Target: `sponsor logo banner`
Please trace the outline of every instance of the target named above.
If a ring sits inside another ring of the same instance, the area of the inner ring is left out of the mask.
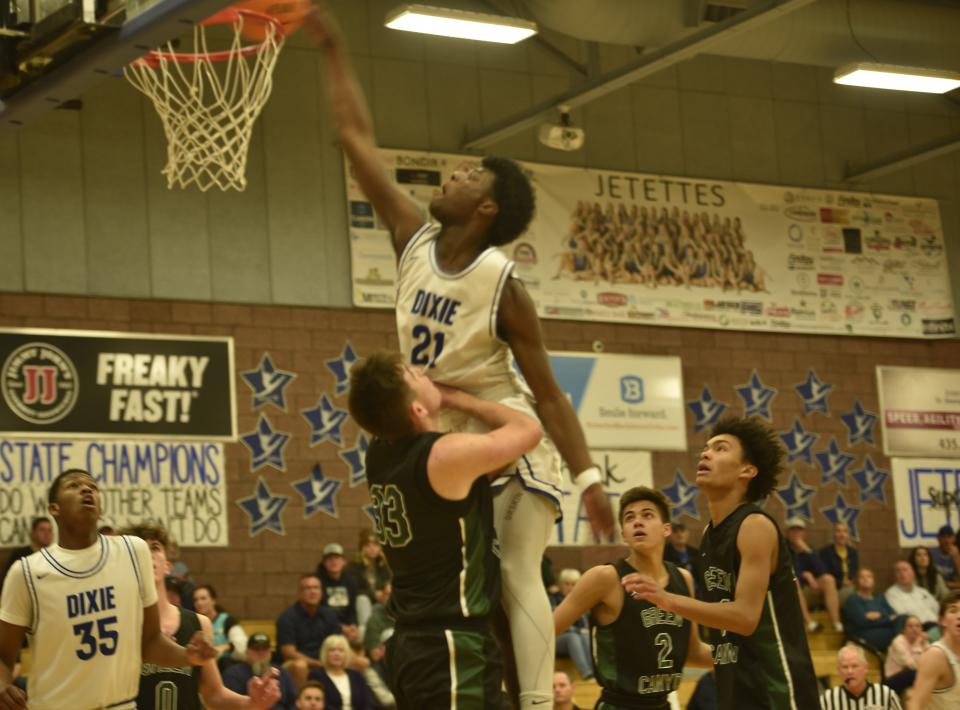
[[[877,366],[877,374],[884,452],[890,456],[906,456],[960,458],[960,370],[947,369]]]

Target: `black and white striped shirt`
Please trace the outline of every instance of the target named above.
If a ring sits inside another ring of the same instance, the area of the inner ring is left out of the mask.
[[[827,690],[821,697],[821,710],[902,710],[902,706],[896,693],[888,687],[875,683],[868,683],[864,692],[858,697],[853,695],[842,685]]]

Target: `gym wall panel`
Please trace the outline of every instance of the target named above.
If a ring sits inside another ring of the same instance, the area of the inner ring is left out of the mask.
[[[727,96],[722,94],[688,91],[681,91],[680,96],[680,114],[684,140],[683,150],[684,162],[684,170],[682,174],[693,177],[709,177],[731,174],[731,157],[729,116]]]
[[[827,184],[840,186],[845,176],[848,164],[861,163],[867,158],[864,127],[865,113],[861,106],[820,103],[819,107],[820,123],[819,128],[823,150],[825,180]]]
[[[624,89],[599,98],[583,107],[584,120],[583,124],[590,138],[585,145],[587,165],[604,165],[607,169],[629,171],[635,168],[634,118],[630,92]]]
[[[426,74],[424,64],[418,62],[376,58],[372,62],[373,91],[370,100],[376,126],[378,142],[385,147],[402,147],[412,145],[425,146],[429,144],[429,126],[427,104]],[[475,74],[471,70],[467,76]]]
[[[23,291],[25,281],[23,265],[24,261],[22,236],[19,144],[16,132],[7,132],[0,136],[0,165],[5,166],[0,172],[0,289],[12,291]]]
[[[816,102],[818,98],[817,84],[818,80],[818,69],[813,66],[784,63],[774,61],[771,65],[773,76],[772,86],[773,92],[773,98],[780,100],[788,100],[810,102]]]
[[[770,63],[744,59],[735,57],[723,57],[722,61],[723,65],[723,80],[726,93],[732,96],[741,96],[757,98],[772,98],[773,67]]]
[[[83,201],[84,186],[80,145],[80,119],[77,111],[55,110],[33,129],[20,131],[22,229],[21,234],[25,258],[25,286],[27,291],[78,294],[88,292],[86,228]]]
[[[455,153],[460,152],[466,132],[480,129],[480,96],[477,70],[459,65],[434,63],[426,66],[425,86],[427,122],[430,148],[435,151]]]
[[[790,185],[804,185],[811,186],[823,184],[824,178],[824,169],[818,105],[814,103],[795,101],[776,101],[774,113],[776,130],[778,159],[780,170],[780,182]]]
[[[681,90],[686,91],[714,93],[722,93],[726,91],[725,82],[724,61],[722,57],[710,55],[698,55],[677,65],[678,86]]]
[[[489,125],[516,113],[523,107],[530,105],[532,94],[529,75],[516,72],[491,69],[481,69],[480,74],[481,117],[483,125]],[[533,158],[534,152],[533,146],[535,139],[531,131],[524,131],[500,141],[486,149],[484,152],[506,155],[519,159],[529,160]]]
[[[642,82],[627,88],[631,93],[634,106],[636,155],[637,167],[639,171],[676,175],[684,175],[684,136],[680,108],[680,91],[668,86],[658,86]]]
[[[732,175],[735,179],[750,182],[776,182],[779,175],[779,171],[774,114],[774,102],[769,98],[729,95],[728,100],[730,115],[730,140],[732,164]]]

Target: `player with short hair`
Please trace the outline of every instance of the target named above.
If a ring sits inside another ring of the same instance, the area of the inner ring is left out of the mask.
[[[478,399],[462,391],[439,387],[418,369],[405,366],[400,353],[375,353],[351,368],[350,413],[373,437],[366,456],[367,480],[376,513],[378,535],[394,577],[388,611],[396,620],[395,632],[387,644],[386,666],[398,708],[429,709],[468,707],[477,709],[502,707],[500,654],[488,630],[489,616],[498,603],[500,570],[496,554],[492,496],[487,476],[515,460],[538,443],[542,430],[534,419],[503,405]],[[480,434],[438,432],[435,417],[442,407],[451,407],[484,421],[490,431]]]
[[[633,487],[621,495],[619,516],[623,541],[631,548],[627,558],[589,569],[554,611],[555,630],[558,635],[584,613],[591,613],[595,675],[602,688],[597,710],[641,707],[659,710],[669,709],[668,695],[679,687],[685,665],[711,667],[711,648],[700,640],[697,626],[675,613],[658,609],[650,602],[629,596],[620,582],[623,577],[635,573],[648,575],[674,594],[693,597],[693,581],[690,572],[663,559],[665,542],[671,531],[669,503],[662,493],[646,487]]]
[[[697,485],[707,498],[711,519],[701,540],[701,601],[665,590],[662,582],[644,574],[629,574],[623,580],[626,589],[662,608],[710,628],[720,710],[739,708],[782,710],[802,710],[818,707],[817,683],[806,639],[792,564],[786,541],[774,520],[755,503],[773,492],[784,458],[776,433],[757,418],[726,417],[717,423],[701,453],[696,474]]]
[[[20,560],[8,572],[0,605],[0,708],[24,708],[28,703],[22,691],[13,684],[11,672],[25,635],[29,636],[32,655],[29,706],[32,710],[109,707],[113,710],[134,710],[142,661],[187,667],[199,665],[216,657],[216,650],[198,631],[182,647],[162,633],[148,547],[140,540],[125,536],[101,536],[96,529],[102,508],[99,487],[88,471],[69,468],[54,479],[48,493],[48,511],[57,524],[59,541]]]
[[[182,664],[161,664],[146,662],[142,668],[137,699],[137,710],[165,710],[172,707],[181,710],[200,710],[204,707],[220,710],[265,710],[273,707],[280,697],[276,669],[268,668],[262,677],[254,677],[248,680],[246,697],[224,687],[215,656],[192,668]],[[122,533],[146,541],[152,561],[151,579],[158,595],[159,622],[164,634],[179,642],[198,633],[206,639],[212,639],[212,626],[209,618],[184,608],[175,606],[168,601],[164,592],[165,578],[172,568],[166,554],[171,547],[171,540],[163,527],[150,521],[126,528]]]
[[[917,674],[907,704],[907,710],[946,710],[960,708],[960,591],[953,591],[941,602],[939,619],[941,628],[941,638],[922,654],[917,664]]]
[[[534,211],[534,190],[522,167],[510,159],[492,157],[459,165],[429,203],[433,222],[426,220],[421,209],[392,182],[380,159],[368,111],[335,21],[324,9],[315,7],[306,24],[326,55],[326,82],[339,141],[351,164],[356,180],[390,233],[398,262],[397,320],[401,351],[409,364],[423,367],[432,379],[539,418],[549,436],[507,470],[495,484],[499,491],[494,503],[497,532],[502,544],[503,605],[508,617],[519,678],[521,706],[550,702],[554,652],[549,599],[539,579],[539,563],[560,513],[561,483],[559,453],[568,465],[583,496],[583,504],[596,532],[614,533],[611,507],[572,406],[553,378],[533,300],[513,273],[513,263],[495,247],[511,243],[527,229]],[[445,429],[480,432],[483,425],[459,413],[440,424]],[[515,359],[524,379],[513,371],[511,361]]]

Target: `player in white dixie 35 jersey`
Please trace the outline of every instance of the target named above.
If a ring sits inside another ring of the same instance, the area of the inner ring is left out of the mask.
[[[553,378],[534,303],[519,280],[511,277],[512,264],[496,248],[517,239],[526,229],[534,212],[534,192],[529,180],[517,164],[504,158],[485,158],[481,164],[463,163],[434,195],[429,208],[436,225],[425,224],[421,209],[393,183],[380,159],[368,111],[336,22],[319,2],[306,20],[306,28],[326,55],[326,82],[339,141],[351,164],[354,177],[390,233],[400,266],[397,314],[401,350],[411,365],[420,366],[433,380],[537,415],[553,444],[545,436],[539,448],[505,470],[501,490],[494,500],[497,533],[500,541],[504,608],[508,617],[518,674],[520,707],[529,708],[552,701],[554,646],[551,609],[539,575],[540,562],[558,514],[560,492],[557,450],[573,473],[595,531],[611,537],[614,532],[613,513],[572,406]],[[532,393],[509,370],[512,353]]]
[[[184,649],[161,632],[150,556],[146,544],[139,539],[98,535],[97,526],[102,507],[98,484],[88,472],[73,468],[60,474],[52,483],[48,495],[48,511],[58,525],[58,542],[22,559],[9,570],[0,603],[0,708],[27,708],[27,700],[10,675],[25,635],[29,637],[32,665],[29,681],[29,707],[33,710],[62,710],[66,708],[107,708],[119,710],[135,709],[142,659],[165,665],[198,665],[216,656],[216,649],[198,632]]]

